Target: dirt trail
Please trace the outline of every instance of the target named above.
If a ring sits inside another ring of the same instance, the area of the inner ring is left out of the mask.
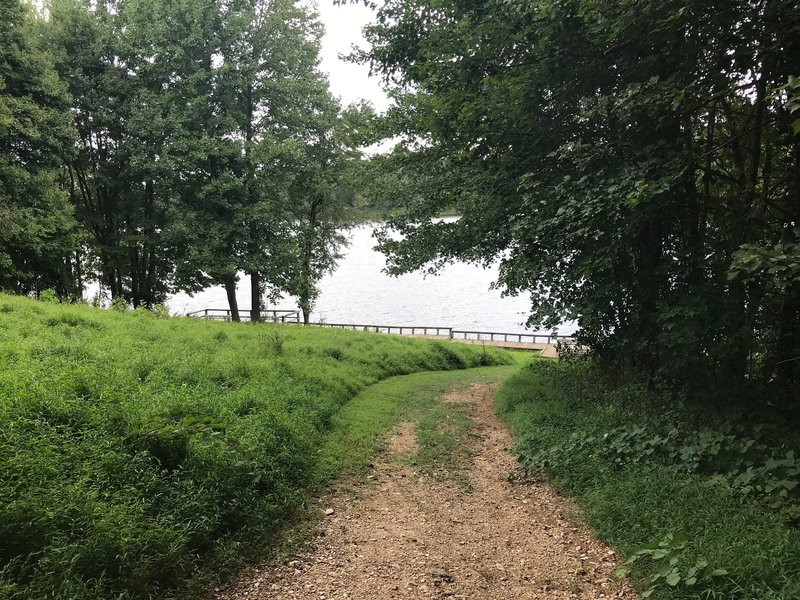
[[[567,500],[556,495],[544,484],[510,484],[507,477],[517,463],[507,449],[513,440],[491,409],[493,387],[475,385],[449,394],[444,400],[467,404],[480,429],[475,441],[475,459],[467,474],[472,489],[468,491],[453,481],[439,481],[417,474],[404,458],[418,449],[413,425],[403,423],[376,464],[373,476],[359,488],[358,498],[342,495],[332,499],[323,529],[306,555],[275,568],[262,568],[229,590],[216,594],[222,600],[299,599],[479,599],[636,598],[626,582],[618,582],[612,574],[617,558],[581,526],[566,520],[565,515],[574,509]]]

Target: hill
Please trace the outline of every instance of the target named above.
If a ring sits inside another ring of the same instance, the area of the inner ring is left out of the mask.
[[[367,385],[390,376],[426,370],[442,370],[508,362],[507,354],[462,345],[390,336],[283,325],[227,324],[180,318],[163,319],[143,310],[129,313],[54,304],[0,295],[0,517],[0,598],[121,598],[167,597],[200,571],[238,560],[253,542],[272,539],[313,489],[330,473],[318,458],[320,443],[338,410]]]

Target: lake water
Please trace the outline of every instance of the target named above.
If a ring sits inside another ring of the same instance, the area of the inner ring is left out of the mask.
[[[350,230],[350,244],[336,271],[320,282],[321,293],[312,315],[312,321],[384,325],[411,325],[452,327],[456,329],[515,333],[525,331],[524,323],[531,308],[527,296],[502,297],[499,290],[489,289],[497,274],[497,265],[486,269],[472,264],[458,263],[446,267],[436,276],[414,273],[392,278],[383,272],[386,263],[383,255],[373,249],[375,242],[370,225],[362,225]],[[224,287],[211,287],[193,296],[182,293],[172,296],[167,303],[172,311],[179,314],[206,308],[228,308]],[[250,309],[250,279],[243,276],[238,285],[237,295],[240,309]],[[292,298],[285,298],[269,308],[296,309]],[[560,334],[574,333],[574,325],[567,324],[558,329]]]

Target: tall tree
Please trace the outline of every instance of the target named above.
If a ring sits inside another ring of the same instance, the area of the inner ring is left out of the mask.
[[[170,199],[163,166],[159,160],[169,133],[167,93],[172,71],[163,64],[161,49],[149,39],[156,33],[156,25],[137,17],[136,2],[65,0],[52,0],[47,40],[60,74],[69,86],[79,138],[76,156],[66,165],[70,193],[78,218],[90,236],[90,247],[97,260],[101,285],[115,298],[123,298],[134,305],[152,305],[165,299],[172,271],[171,256],[161,239],[166,229],[166,214]],[[150,8],[156,10],[161,4],[152,2]]]
[[[237,95],[232,114],[236,134],[242,142],[243,166],[243,230],[237,232],[243,241],[241,266],[251,277],[251,314],[254,321],[260,318],[262,290],[268,285],[279,289],[283,268],[279,261],[291,226],[291,214],[285,210],[288,189],[295,174],[289,170],[287,160],[296,144],[306,142],[316,116],[328,109],[328,83],[318,69],[321,29],[315,14],[293,0],[238,0],[227,21],[229,25],[223,58],[226,66],[226,85]]]
[[[699,390],[745,390],[753,382],[776,384],[787,397],[800,397],[800,310],[790,254],[798,241],[798,136],[793,130],[792,99],[797,91],[786,87],[800,60],[800,13],[797,0],[671,0],[659,3],[579,0],[551,2],[389,0],[378,10],[376,23],[367,30],[373,49],[362,57],[394,87],[397,105],[389,120],[405,139],[386,165],[402,175],[405,209],[392,223],[403,235],[403,241],[384,236],[381,242],[396,273],[454,259],[483,261],[502,258],[500,281],[510,293],[532,293],[532,325],[555,326],[564,319],[578,319],[581,340],[619,369],[631,369]],[[430,220],[442,208],[456,209],[463,217],[451,224]],[[771,271],[782,275],[771,289],[753,282]]]
[[[285,279],[283,262],[293,226],[286,202],[294,176],[290,166],[297,142],[302,139],[312,117],[328,99],[327,82],[317,69],[321,30],[314,14],[294,0],[234,0],[220,14],[216,47],[197,49],[207,64],[198,71],[199,81],[206,81],[206,103],[198,96],[184,145],[196,147],[181,166],[184,170],[181,214],[176,215],[176,228],[182,241],[178,250],[178,280],[184,285],[203,286],[211,282],[225,285],[234,321],[240,319],[235,291],[239,271],[244,271],[251,279],[251,318],[259,321],[262,296],[267,287],[277,293]]]
[[[39,41],[37,20],[30,5],[17,0],[0,0],[0,141],[0,289],[20,293],[37,292],[44,288],[55,287],[63,293],[78,294],[82,291],[69,269],[71,255],[78,246],[74,217],[67,196],[59,187],[59,168],[69,157],[75,134],[68,108],[69,98],[53,67],[52,60],[43,50]]]
[[[348,226],[347,207],[352,205],[363,167],[361,147],[373,136],[374,112],[369,104],[353,105],[340,112],[338,104],[331,97],[325,110],[319,111],[309,123],[307,135],[298,148],[297,160],[293,166],[295,174],[294,183],[290,189],[289,204],[293,227],[292,254],[284,261],[288,268],[286,291],[296,297],[306,325],[310,320],[310,314],[319,295],[318,284],[321,278],[335,269],[346,241],[343,229]]]

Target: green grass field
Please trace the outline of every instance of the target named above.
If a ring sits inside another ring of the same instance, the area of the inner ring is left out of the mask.
[[[626,567],[645,597],[677,599],[713,598],[722,599],[785,600],[800,598],[800,532],[797,528],[800,470],[798,430],[790,430],[779,416],[768,414],[764,407],[755,412],[740,412],[729,406],[706,409],[665,398],[639,385],[613,389],[594,369],[557,362],[535,361],[531,368],[522,369],[506,381],[498,392],[497,409],[509,422],[517,440],[517,451],[529,476],[545,475],[558,490],[577,499],[581,514],[599,536],[634,562]]]
[[[401,384],[392,394],[349,402],[366,387],[388,377],[422,371],[459,369],[514,361],[506,352],[457,344],[353,332],[284,326],[214,323],[181,318],[160,319],[148,312],[121,313],[0,296],[0,598],[123,599],[184,596],[271,543],[306,503],[310,493],[341,469],[355,468],[374,447],[381,431],[413,405]]]

